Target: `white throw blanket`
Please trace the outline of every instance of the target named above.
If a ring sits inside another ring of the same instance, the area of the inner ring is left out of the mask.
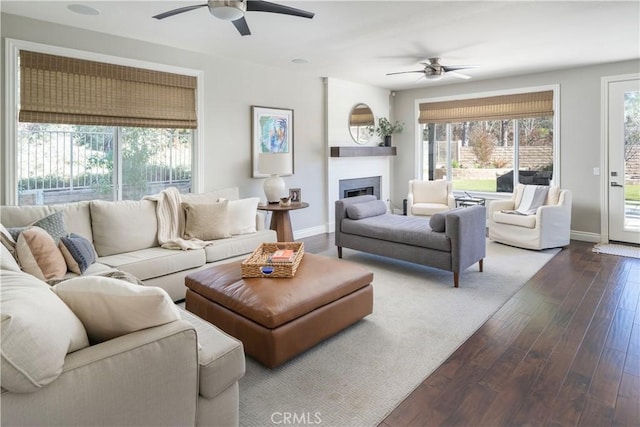
[[[181,199],[179,191],[174,187],[170,187],[155,195],[149,196],[145,196],[145,199],[156,201],[157,204],[156,211],[158,227],[157,239],[162,248],[180,250],[199,249],[212,244],[214,242],[195,239],[185,239],[181,237],[184,229],[184,216],[181,206]]]
[[[527,185],[525,184],[522,197],[518,206],[515,210],[504,210],[501,212],[505,213],[523,215],[535,215],[539,207],[544,205],[549,190],[549,186]]]

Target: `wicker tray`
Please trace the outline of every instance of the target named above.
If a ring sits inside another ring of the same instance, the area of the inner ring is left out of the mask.
[[[254,250],[252,254],[247,259],[241,263],[242,276],[246,278],[254,277],[277,278],[289,278],[293,277],[304,255],[304,244],[301,242],[279,242],[277,243],[264,243]],[[279,249],[293,249],[296,255],[293,262],[269,262],[269,257]]]

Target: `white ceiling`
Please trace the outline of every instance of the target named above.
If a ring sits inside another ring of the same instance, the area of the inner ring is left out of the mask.
[[[397,90],[464,81],[449,76],[438,82],[418,80],[421,74],[385,75],[392,72],[422,69],[419,63],[429,57],[441,57],[444,65],[473,64],[481,67],[463,71],[475,80],[640,58],[640,1],[305,1],[272,1],[314,12],[315,18],[309,19],[259,12],[248,12],[245,16],[253,35],[241,37],[231,23],[219,20],[203,8],[162,20],[151,19],[153,15],[182,6],[205,3],[206,0],[180,1],[3,1],[0,8],[3,12],[204,53],[210,55],[234,58],[315,75],[331,77]],[[89,5],[102,11],[98,16],[86,16],[68,11],[67,6],[74,3]],[[309,59],[309,64],[292,64],[294,58]]]

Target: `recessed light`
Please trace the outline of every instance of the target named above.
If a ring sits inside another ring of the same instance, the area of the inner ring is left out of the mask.
[[[302,58],[296,58],[291,60],[291,62],[295,64],[308,64],[310,61],[306,59]]]
[[[66,7],[71,11],[79,14],[86,15],[99,15],[101,11],[97,9],[90,6],[85,5],[81,4],[71,4]]]

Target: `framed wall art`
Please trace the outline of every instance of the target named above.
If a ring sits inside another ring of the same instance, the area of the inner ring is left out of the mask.
[[[267,107],[251,106],[252,124],[251,138],[252,150],[252,177],[257,178],[267,177],[270,175],[261,170],[259,162],[260,154],[268,153],[281,155],[280,157],[287,157],[288,168],[277,175],[289,175],[293,174],[293,151],[294,147],[293,132],[293,122],[294,114],[292,109],[286,109]]]

